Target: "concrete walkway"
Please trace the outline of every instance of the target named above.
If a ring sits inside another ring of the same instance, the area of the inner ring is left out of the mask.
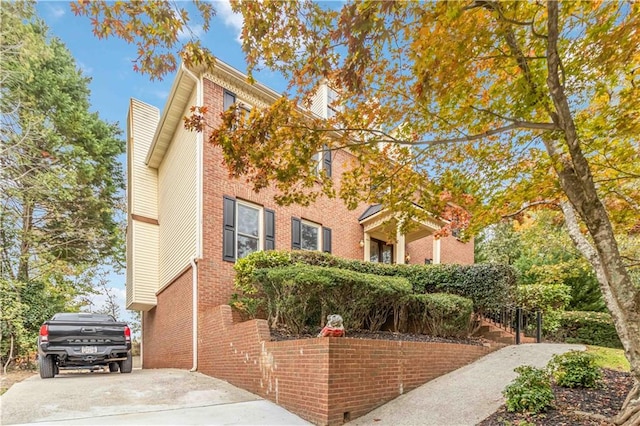
[[[517,346],[509,346],[492,353],[471,364],[440,377],[404,395],[349,423],[349,425],[448,425],[475,425],[495,412],[505,402],[501,391],[518,375],[512,370],[521,365],[530,365],[543,368],[554,354],[564,353],[570,350],[586,350],[583,345],[552,344],[524,344]]]

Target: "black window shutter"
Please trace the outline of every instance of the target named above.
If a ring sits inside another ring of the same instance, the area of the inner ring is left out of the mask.
[[[322,230],[322,238],[323,246],[322,250],[327,253],[331,253],[332,249],[332,242],[331,240],[332,236],[332,232],[330,228],[323,227]]]
[[[264,231],[265,235],[264,246],[264,250],[275,250],[275,211],[268,209],[264,209]]]
[[[236,204],[235,199],[225,196],[223,198],[223,260],[226,261],[234,262],[236,258],[235,228]]]
[[[332,173],[332,151],[330,150],[329,149],[327,145],[324,145],[323,150],[323,168],[325,171],[328,177],[331,177]]]
[[[292,217],[291,228],[291,233],[292,249],[301,249],[301,220],[298,218]]]

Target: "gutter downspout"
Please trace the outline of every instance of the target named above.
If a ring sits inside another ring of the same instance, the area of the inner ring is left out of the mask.
[[[192,303],[193,307],[192,322],[192,338],[193,356],[192,354],[193,363],[192,368],[188,371],[193,372],[197,371],[198,363],[198,296],[198,291],[197,293],[198,285],[198,270],[197,257],[191,258],[192,272],[192,290],[193,296]]]
[[[192,368],[188,371],[195,372],[198,368],[198,264],[198,260],[202,258],[202,230],[203,222],[202,218],[203,206],[203,136],[203,132],[198,132],[196,136],[196,214],[196,255],[191,259],[192,273],[192,333],[193,363]],[[181,64],[182,71],[196,82],[196,103],[199,107],[203,105],[203,84],[201,80],[183,64]]]

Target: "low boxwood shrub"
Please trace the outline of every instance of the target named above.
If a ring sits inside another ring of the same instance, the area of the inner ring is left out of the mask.
[[[409,295],[404,299],[401,310],[403,318],[401,322],[400,331],[405,332],[409,331],[443,337],[466,337],[471,333],[472,323],[473,303],[470,299],[455,295],[441,293],[429,294]]]
[[[333,268],[298,264],[298,265],[253,270],[253,282],[260,286],[259,290],[265,297],[271,326],[283,326],[295,332],[299,332],[309,326],[314,327],[320,325],[322,319],[328,314],[337,314],[342,315],[346,329],[360,329],[367,328],[373,331],[378,331],[403,298],[411,293],[411,287],[406,279],[399,277],[386,277]]]
[[[595,388],[600,385],[602,378],[601,370],[595,363],[596,358],[593,354],[581,351],[574,350],[563,354],[554,355],[548,365],[548,368],[552,375],[555,381],[559,386],[571,388],[579,387],[588,388]]]
[[[568,343],[575,343],[614,348],[619,349],[623,348],[622,344],[617,334],[613,321],[610,314],[601,312],[571,311],[561,312],[558,329],[548,336],[551,340],[562,341]]]
[[[518,375],[502,392],[506,399],[507,410],[511,412],[528,412],[536,414],[544,411],[552,405],[554,398],[549,373],[544,369],[540,369],[526,365],[515,368]]]

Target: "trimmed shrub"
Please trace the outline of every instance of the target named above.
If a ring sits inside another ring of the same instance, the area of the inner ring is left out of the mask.
[[[569,343],[576,343],[614,348],[619,349],[623,348],[616,331],[611,315],[607,313],[597,312],[575,311],[561,312],[559,329],[549,335],[552,340],[561,341]]]
[[[596,364],[595,359],[595,355],[586,352],[574,350],[563,354],[554,355],[548,365],[548,368],[552,375],[555,381],[559,386],[571,388],[579,387],[588,388],[597,388],[601,382],[602,376],[601,370]]]
[[[469,298],[473,301],[475,310],[480,312],[498,309],[512,302],[516,279],[514,269],[508,265],[489,264],[467,265],[448,265],[434,265],[427,269],[431,275],[427,279],[423,276],[425,291],[430,292],[429,288],[434,285],[437,292],[449,293]]]
[[[242,296],[237,296],[236,303],[243,297],[251,298],[259,292],[252,274],[254,270],[297,264],[335,268],[380,276],[397,277],[405,278],[410,284],[414,293],[449,293],[472,299],[476,311],[486,311],[505,306],[512,299],[516,279],[514,271],[510,266],[492,264],[470,265],[392,265],[345,259],[321,252],[297,250],[295,251],[264,251],[256,252],[236,262],[236,288],[242,292]]]
[[[412,331],[423,334],[444,337],[466,337],[471,333],[472,324],[473,302],[469,299],[455,295],[441,293],[431,294],[410,295],[405,298],[402,308],[403,314],[403,326],[399,329],[403,332]]]
[[[334,313],[342,315],[346,329],[358,329],[367,328],[373,331],[379,330],[386,320],[404,297],[411,293],[411,288],[406,279],[395,277],[385,277],[334,268],[305,265],[295,265],[282,267],[258,269],[253,271],[253,281],[260,286],[261,293],[265,296],[271,326],[284,326],[297,333],[310,326],[318,326],[327,314]]]
[[[516,368],[515,370],[519,375],[504,389],[503,394],[506,399],[506,403],[508,411],[513,412],[528,412],[536,414],[544,411],[551,406],[554,399],[554,395],[551,386],[549,374],[546,370],[524,365]]]

